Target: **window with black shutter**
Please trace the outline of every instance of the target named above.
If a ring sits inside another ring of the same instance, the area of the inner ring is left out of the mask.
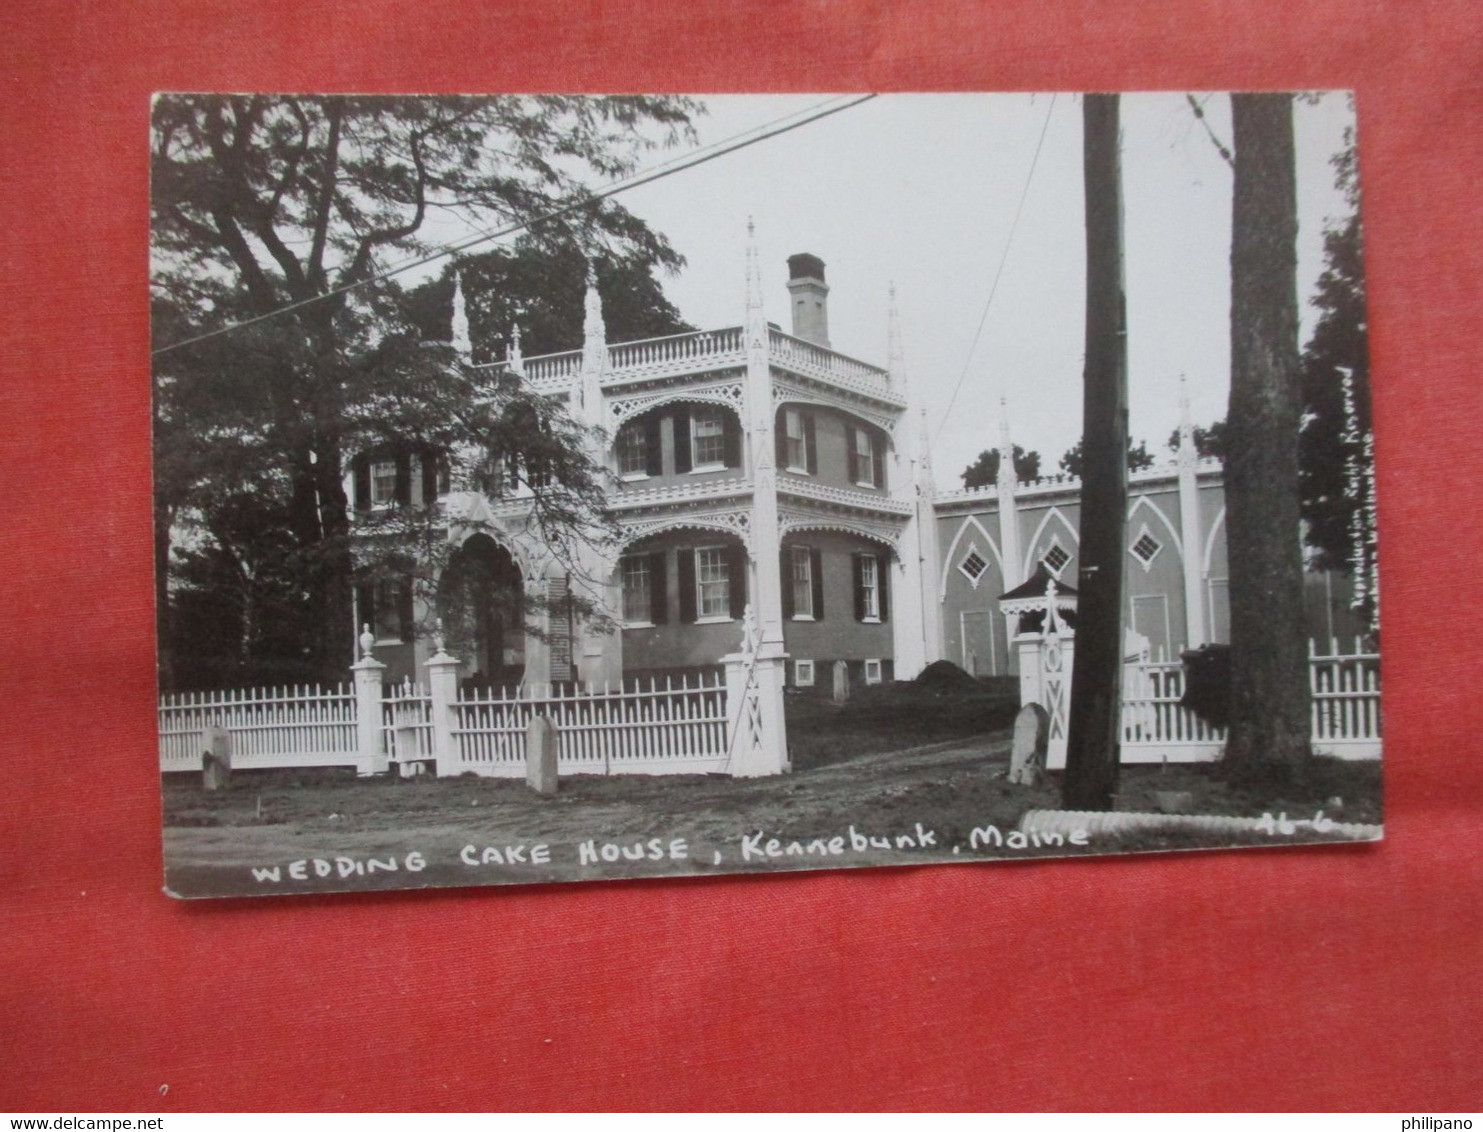
[[[696,591],[695,549],[683,547],[677,551],[679,616],[682,623],[694,623],[698,615],[698,607]]]
[[[815,419],[812,413],[803,413],[806,469],[809,474],[818,474],[818,464]]]
[[[796,614],[793,570],[793,548],[785,547],[780,550],[779,567],[779,576],[781,581],[782,615],[785,619],[792,619]]]
[[[857,483],[860,478],[860,473],[858,453],[857,429],[852,425],[846,425],[846,440],[848,464],[848,478],[851,483]]]
[[[816,621],[822,621],[825,615],[824,594],[824,584],[822,566],[822,551],[817,547],[809,549],[810,561],[810,579],[812,587],[813,611],[813,616]]]
[[[739,420],[731,412],[722,412],[723,428],[723,462],[727,468],[740,468],[742,464],[742,432]]]
[[[395,455],[395,502],[400,506],[404,507],[410,505],[411,499],[411,456],[405,449]]]
[[[643,424],[646,446],[646,474],[653,476],[661,475],[663,470],[662,434],[661,430],[662,414],[652,413],[644,419]]]
[[[353,468],[354,496],[353,505],[356,511],[366,511],[370,509],[371,503],[371,493],[370,462],[363,453],[354,457],[352,464]]]
[[[666,624],[668,611],[667,596],[667,554],[663,550],[649,554],[650,566],[650,591],[651,607],[650,614],[653,625]]]
[[[675,458],[675,473],[682,474],[690,472],[692,468],[690,411],[688,406],[681,405],[677,407],[672,417]]]
[[[421,502],[425,507],[434,505],[441,490],[442,470],[441,466],[443,462],[440,454],[432,450],[422,452],[421,459],[422,474],[421,479]]]
[[[729,546],[726,555],[729,589],[729,611],[732,618],[740,618],[744,615],[747,598],[747,556],[745,547],[738,544]]]

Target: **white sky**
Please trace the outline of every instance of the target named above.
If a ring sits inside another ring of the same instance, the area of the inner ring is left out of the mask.
[[[866,362],[885,365],[888,285],[895,281],[913,397],[926,406],[936,440],[933,455],[940,488],[960,488],[959,473],[982,449],[998,445],[998,398],[1006,396],[1015,442],[1042,453],[1042,471],[1055,472],[1060,455],[1080,438],[1084,271],[1080,99],[1074,95],[921,94],[887,96],[621,195],[622,203],[668,237],[689,264],[662,284],[684,318],[703,329],[742,322],[746,220],[755,218],[767,316],[789,330],[786,257],[810,251],[827,264],[831,345]],[[1179,375],[1187,375],[1194,421],[1200,425],[1225,415],[1229,370],[1229,248],[1231,173],[1180,93],[1124,95],[1122,104],[1126,279],[1128,295],[1131,434],[1159,455],[1177,422]],[[1334,93],[1295,110],[1299,199],[1299,295],[1304,304],[1321,269],[1323,222],[1345,211],[1329,162],[1353,119],[1349,98]],[[703,97],[709,113],[697,121],[702,144],[714,143],[827,100],[828,95]],[[982,334],[972,346],[1048,112],[1045,140]],[[1202,96],[1211,128],[1230,146],[1229,98]],[[1305,308],[1303,339],[1312,325]]]

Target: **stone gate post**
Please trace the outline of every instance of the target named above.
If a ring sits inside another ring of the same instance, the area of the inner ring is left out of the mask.
[[[453,732],[458,691],[458,673],[460,661],[446,653],[441,636],[435,640],[436,651],[425,664],[428,676],[435,771],[440,778],[460,774],[457,740]]]
[[[351,666],[355,697],[357,732],[357,771],[360,777],[386,773],[388,766],[384,740],[382,686],[386,665],[376,660],[372,653],[375,638],[367,624],[359,640],[362,653],[361,659]]]

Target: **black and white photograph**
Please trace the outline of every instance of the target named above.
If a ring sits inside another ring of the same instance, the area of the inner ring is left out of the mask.
[[[150,133],[154,520],[165,892],[187,898],[668,877],[1377,841],[1382,836],[1380,589],[1357,134],[1349,92],[468,96],[158,93]]]

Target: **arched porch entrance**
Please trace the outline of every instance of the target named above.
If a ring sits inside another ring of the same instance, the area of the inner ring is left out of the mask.
[[[522,572],[509,551],[481,532],[470,537],[454,551],[440,581],[438,604],[448,651],[467,661],[473,683],[491,686],[518,685],[525,673],[525,599]]]

